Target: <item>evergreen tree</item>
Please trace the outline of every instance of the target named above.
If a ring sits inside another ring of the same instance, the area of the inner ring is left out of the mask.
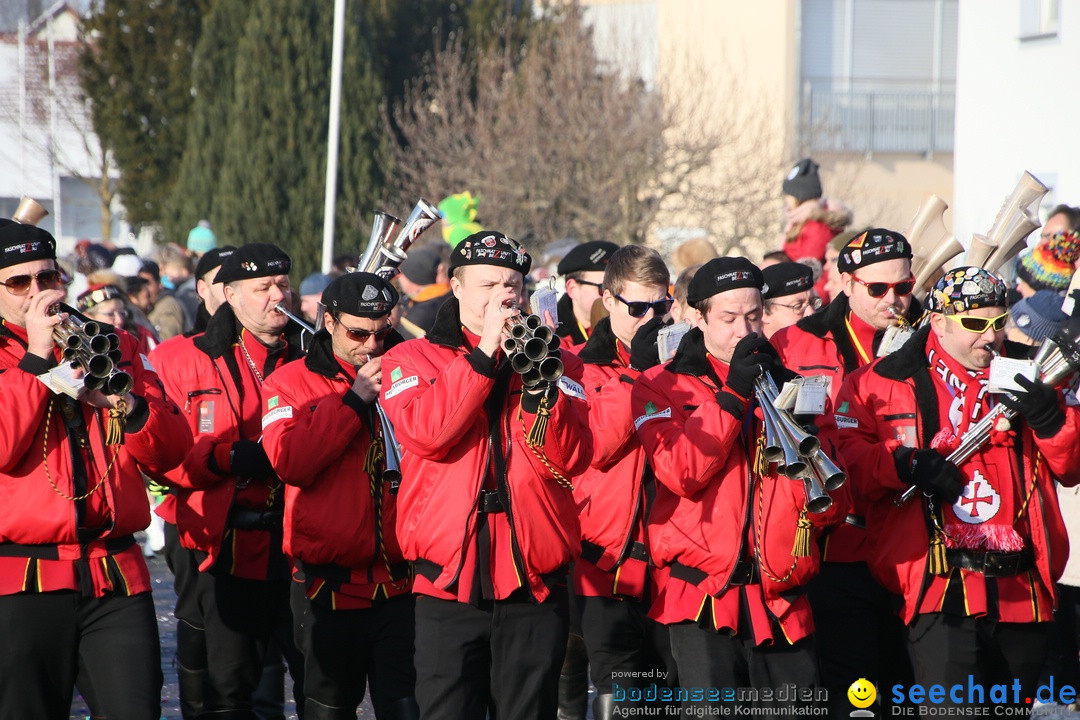
[[[216,0],[202,25],[204,29],[195,47],[192,68],[193,101],[188,119],[186,144],[164,218],[165,239],[183,244],[189,230],[201,219],[215,220],[217,213],[215,201],[218,191],[229,125],[229,115],[233,102],[236,50],[244,29],[249,10],[249,0]],[[219,235],[219,244],[233,244],[233,239]]]
[[[192,53],[209,0],[101,0],[84,24],[84,36],[90,38],[82,58],[82,88],[92,107],[94,130],[122,173],[117,186],[127,213],[127,221],[135,226],[158,221],[172,185],[186,139],[186,121],[191,102],[190,75]]]
[[[316,270],[320,262],[333,17],[332,2],[297,3],[292,0],[256,0],[250,4],[242,38],[237,45],[233,99],[213,221],[219,235],[236,244],[254,241],[273,241],[288,251],[294,260],[294,279]],[[355,251],[362,247],[362,234],[350,218],[368,215],[375,206],[381,181],[378,171],[379,157],[384,153],[378,125],[381,87],[373,67],[362,4],[349,3],[344,55],[336,226],[337,248]]]

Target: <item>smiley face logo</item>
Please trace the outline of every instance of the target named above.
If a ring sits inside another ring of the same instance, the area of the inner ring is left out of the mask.
[[[849,700],[853,706],[860,709],[864,709],[873,704],[876,698],[876,689],[874,685],[865,678],[860,678],[849,686],[847,695]]]

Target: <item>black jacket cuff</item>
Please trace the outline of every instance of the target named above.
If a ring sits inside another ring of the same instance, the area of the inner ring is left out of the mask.
[[[351,389],[344,394],[342,401],[344,405],[352,409],[359,418],[363,419],[369,405],[356,393]]]
[[[491,378],[495,377],[496,366],[495,359],[489,356],[478,348],[474,348],[467,356],[468,361],[475,371],[482,375]]]
[[[43,358],[35,354],[27,352],[23,357],[17,366],[22,370],[37,376],[48,372],[57,365],[55,358],[51,356],[47,358]]]
[[[716,393],[716,400],[722,409],[732,415],[740,422],[743,420],[745,413],[745,401],[732,393],[721,391]]]
[[[542,398],[546,397],[548,401],[547,405],[549,409],[553,408],[558,399],[559,392],[556,384],[548,384],[544,392],[539,392],[539,387],[533,391],[523,388],[522,393],[521,407],[523,411],[533,414],[535,414],[539,411]]]
[[[132,407],[128,409],[126,421],[124,426],[125,432],[130,432],[135,433],[142,430],[149,418],[150,411],[148,402],[141,396],[133,395],[134,401]]]
[[[893,456],[896,473],[900,480],[908,484],[913,484],[912,475],[913,455],[916,448],[902,446],[893,451]]]

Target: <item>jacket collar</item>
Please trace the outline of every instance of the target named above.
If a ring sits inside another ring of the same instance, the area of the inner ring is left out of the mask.
[[[307,368],[315,373],[328,378],[333,379],[339,376],[352,380],[345,371],[333,351],[332,339],[329,332],[325,329],[321,329],[314,336],[304,361]],[[406,339],[395,330],[389,334],[384,342],[384,352]]]
[[[586,364],[601,365],[610,365],[615,364],[616,354],[616,338],[610,326],[610,318],[603,318],[595,325],[589,338],[579,354],[580,359]]]
[[[212,358],[216,358],[229,355],[231,347],[238,342],[240,325],[231,306],[227,303],[223,303],[209,320],[204,333],[193,340],[195,346]],[[289,344],[284,360],[289,361],[302,357],[303,353],[300,349],[300,328],[291,319],[282,333]]]
[[[859,368],[859,360],[846,327],[846,320],[850,311],[849,300],[847,294],[842,293],[822,309],[810,316],[799,320],[796,324],[800,329],[822,339],[826,338],[830,333],[843,361],[846,374]],[[913,297],[906,317],[911,323],[922,316],[922,306],[918,299]],[[875,347],[876,347],[884,331],[878,331],[875,335]]]
[[[436,316],[435,322],[432,328],[425,337],[432,343],[454,348],[465,347],[465,337],[461,326],[459,302],[456,297],[451,296],[441,305]]]

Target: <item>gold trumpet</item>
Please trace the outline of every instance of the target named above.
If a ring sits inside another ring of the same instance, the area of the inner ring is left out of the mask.
[[[828,493],[841,487],[846,480],[846,475],[821,449],[817,437],[806,432],[786,409],[779,409],[775,403],[779,393],[769,373],[764,373],[755,379],[755,396],[763,412],[766,440],[764,455],[767,460],[777,464],[777,472],[789,478],[802,481],[806,497],[806,512],[818,514],[828,510],[834,502]]]

